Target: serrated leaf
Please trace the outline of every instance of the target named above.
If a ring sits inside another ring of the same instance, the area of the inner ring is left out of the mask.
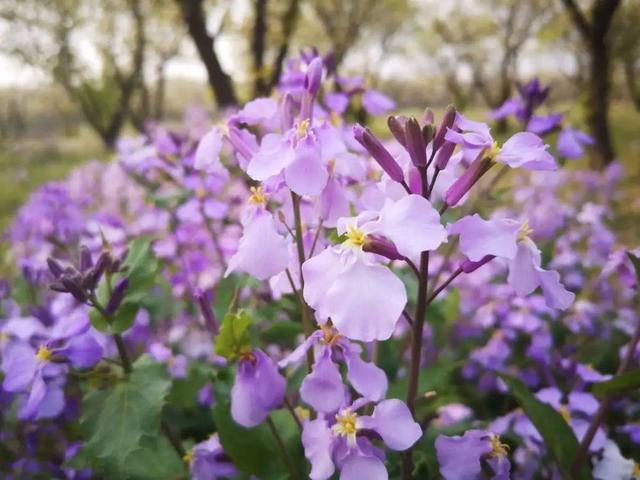
[[[246,311],[241,310],[237,314],[230,313],[225,316],[222,323],[219,334],[215,337],[215,348],[217,354],[231,360],[235,359],[242,352],[251,348],[251,343],[249,335],[249,328],[251,324],[251,319],[249,315]]]
[[[575,434],[569,425],[557,411],[548,404],[537,399],[521,381],[507,375],[499,374],[500,378],[507,384],[510,392],[543,438],[547,449],[553,457],[564,478],[572,478],[570,474],[571,467],[579,447]],[[575,480],[592,480],[590,468],[585,462]]]
[[[623,392],[628,390],[640,388],[640,369],[637,369],[618,375],[610,380],[597,383],[593,385],[591,391],[596,395],[601,396]]]
[[[231,417],[228,399],[218,402],[212,412],[219,436],[225,452],[232,460],[235,466],[243,473],[247,475],[256,475],[262,480],[271,480],[291,478],[281,453],[277,446],[273,436],[265,423],[253,428],[245,428],[236,423]],[[294,460],[300,460],[304,458],[300,441],[300,434],[294,421],[288,411],[280,410],[270,414],[283,441],[290,458]],[[302,473],[302,461],[295,466],[300,469],[299,479],[305,477]]]
[[[159,479],[176,480],[180,480],[188,478],[184,461],[180,458],[165,437],[156,435],[157,436],[143,436],[140,442],[140,448],[134,451],[127,457],[126,462],[128,475],[131,480],[155,480]]]
[[[154,363],[147,357],[142,357],[133,365],[133,371],[128,378],[120,381],[112,389],[92,391],[87,394],[82,402],[84,411],[81,421],[81,428],[86,443],[84,449],[85,454],[100,465],[99,472],[106,478],[128,478],[127,457],[133,452],[142,448],[142,438],[147,435],[152,437],[160,435],[161,410],[170,385],[165,365]]]

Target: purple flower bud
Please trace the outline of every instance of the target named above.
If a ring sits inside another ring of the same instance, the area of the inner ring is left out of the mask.
[[[109,252],[102,252],[97,261],[95,265],[84,275],[84,279],[82,283],[83,287],[87,290],[94,290],[97,286],[105,270],[110,267],[111,263],[111,258]]]
[[[215,335],[217,335],[219,330],[219,325],[212,308],[211,305],[212,300],[211,296],[211,292],[209,290],[205,291],[198,290],[195,294],[195,298],[197,299],[199,307],[205,321],[205,324],[209,331]]]
[[[406,148],[407,143],[406,141],[405,126],[408,119],[404,116],[389,116],[387,120],[388,127],[391,132],[396,140],[402,145]]]
[[[445,195],[445,204],[450,207],[455,206],[460,200],[473,186],[491,167],[494,163],[490,159],[485,157],[483,150],[469,167],[451,186],[447,191]]]
[[[404,181],[404,176],[401,168],[392,156],[375,136],[368,129],[356,124],[353,129],[355,139],[363,146],[389,176],[395,181],[400,183]]]
[[[80,251],[79,268],[82,273],[86,271],[93,266],[93,262],[90,250],[86,246],[82,246]]]
[[[446,110],[436,132],[434,136],[433,143],[433,151],[438,150],[443,143],[445,135],[448,129],[452,127],[454,123],[456,116],[456,111],[455,106],[449,105]]]
[[[84,303],[87,298],[81,286],[80,281],[77,277],[73,278],[66,276],[62,276],[60,280],[61,284],[63,285],[67,292],[71,294],[79,302]]]
[[[311,61],[308,67],[305,78],[305,90],[310,94],[315,97],[320,89],[322,77],[323,67],[323,62],[321,57],[317,57]]]
[[[425,125],[433,124],[435,120],[435,116],[433,111],[431,108],[427,107],[423,113],[422,118],[422,123]]]
[[[368,235],[363,246],[363,250],[383,256],[391,260],[403,260],[405,257],[399,253],[393,243],[383,238],[371,235]]]
[[[114,314],[121,304],[125,294],[129,282],[128,278],[124,278],[117,283],[105,308],[106,314],[110,315]]]
[[[441,170],[445,169],[456,147],[456,143],[445,141],[441,147],[436,153],[435,162],[436,167]]]
[[[431,141],[432,140],[435,133],[435,129],[433,125],[432,124],[428,124],[423,127],[422,128],[422,135],[425,145],[428,145]]]
[[[406,147],[410,155],[413,164],[418,167],[426,167],[427,162],[426,151],[426,147],[420,125],[415,118],[408,118],[405,128],[406,142]]]
[[[58,261],[51,257],[47,258],[47,264],[52,275],[57,279],[61,276],[64,270],[62,266]]]
[[[481,267],[495,258],[495,255],[486,255],[480,260],[475,262],[468,259],[466,259],[462,262],[461,267],[464,273],[471,273]]]

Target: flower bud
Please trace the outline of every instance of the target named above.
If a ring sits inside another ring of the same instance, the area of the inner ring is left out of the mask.
[[[65,290],[69,293],[79,302],[84,303],[87,299],[87,298],[81,286],[79,279],[76,277],[72,278],[67,276],[62,276],[60,279],[60,283],[64,286]]]
[[[435,163],[436,167],[441,170],[445,169],[456,147],[456,143],[445,141],[442,145],[440,149],[436,152]]]
[[[323,67],[323,62],[321,57],[317,57],[311,61],[308,67],[305,78],[304,86],[306,91],[311,95],[315,97],[320,89],[322,77]]]
[[[96,263],[89,271],[84,274],[84,278],[82,282],[82,286],[87,290],[91,291],[96,288],[103,274],[110,266],[112,262],[110,254],[104,250],[98,258]]]
[[[362,247],[364,251],[380,255],[392,260],[401,260],[406,258],[398,252],[394,244],[386,239],[377,236],[367,235],[365,242]]]
[[[58,261],[51,257],[47,258],[47,264],[50,271],[54,277],[54,278],[59,279],[62,274],[64,270],[62,266]]]
[[[435,134],[433,140],[433,147],[434,151],[439,149],[442,144],[443,144],[445,135],[447,131],[447,129],[452,127],[455,121],[456,115],[456,110],[454,106],[449,105],[446,110]]]
[[[106,315],[111,315],[115,313],[121,304],[125,294],[129,282],[128,278],[123,278],[117,283],[105,308]]]
[[[495,258],[495,255],[486,255],[480,260],[475,262],[468,259],[462,262],[461,267],[464,273],[471,273],[481,267]]]
[[[396,140],[402,145],[406,148],[406,142],[405,127],[407,120],[407,118],[403,116],[389,116],[387,120],[387,124],[389,129]]]
[[[406,147],[410,155],[413,164],[418,167],[426,167],[427,162],[426,151],[426,147],[422,133],[421,127],[415,118],[408,118],[405,128],[406,142]]]
[[[447,191],[445,195],[445,204],[449,207],[455,206],[460,200],[473,186],[491,167],[494,163],[490,159],[485,157],[484,151],[481,151],[477,158],[472,163],[468,168],[451,186]]]
[[[355,139],[363,146],[382,168],[393,180],[400,183],[404,181],[404,176],[401,168],[392,156],[375,136],[368,129],[356,124],[353,129]]]
[[[214,312],[211,306],[212,299],[211,298],[211,294],[209,290],[205,291],[199,290],[195,292],[195,297],[197,301],[204,319],[206,327],[212,334],[217,335],[219,331],[219,325]]]
[[[422,122],[425,126],[428,125],[433,124],[435,120],[435,116],[433,111],[431,108],[427,107],[423,113],[422,118]]]
[[[435,131],[433,124],[428,124],[423,127],[422,128],[422,135],[425,145],[429,144],[433,138]]]
[[[93,262],[90,250],[86,246],[82,246],[80,251],[79,268],[82,273],[86,271],[93,266]]]

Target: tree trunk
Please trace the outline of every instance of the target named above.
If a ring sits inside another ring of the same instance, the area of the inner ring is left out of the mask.
[[[215,38],[208,33],[206,25],[206,17],[203,10],[202,0],[178,0],[180,5],[183,18],[187,26],[189,34],[194,42],[199,55],[207,71],[209,84],[220,107],[225,107],[237,105],[238,103],[231,77],[223,70],[215,51]]]
[[[609,67],[610,61],[608,49],[604,37],[592,38],[589,47],[590,62],[589,71],[588,90],[587,119],[591,135],[595,140],[595,152],[591,159],[591,167],[598,169],[603,168],[616,158],[611,139],[608,115],[610,99],[610,74]]]
[[[254,84],[253,89],[254,97],[258,97],[268,95],[269,91],[269,87],[266,82],[267,74],[264,70],[264,58],[266,46],[265,40],[267,32],[267,23],[266,19],[267,13],[267,0],[254,0],[254,22],[251,46],[253,61],[253,68]]]

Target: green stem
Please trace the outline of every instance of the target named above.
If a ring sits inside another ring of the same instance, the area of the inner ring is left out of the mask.
[[[270,416],[267,416],[266,422],[275,440],[282,457],[292,479],[299,480],[300,478],[298,473],[293,464],[282,439],[273,421]]]

